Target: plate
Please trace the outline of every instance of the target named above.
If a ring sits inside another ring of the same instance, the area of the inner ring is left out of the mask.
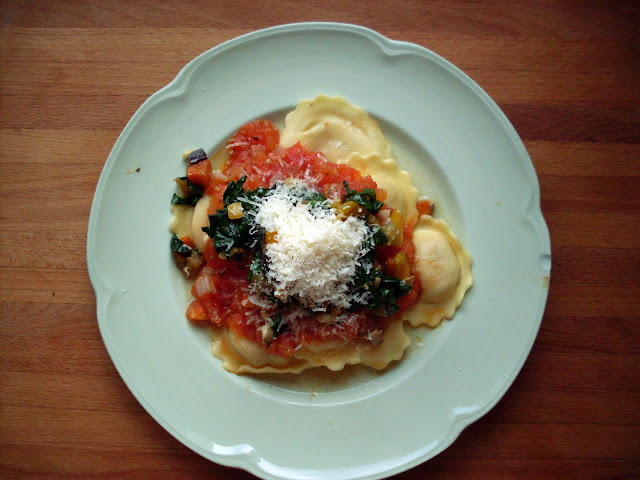
[[[96,189],[89,223],[87,251],[89,275],[96,293],[98,323],[106,347],[123,380],[150,415],[178,440],[201,455],[220,464],[242,468],[265,479],[374,479],[401,472],[443,452],[464,428],[489,411],[508,389],[522,366],[536,337],[546,301],[550,269],[550,240],[539,206],[539,187],[534,168],[518,135],[494,102],[470,78],[441,57],[417,45],[389,40],[375,32],[352,24],[304,23],[280,26],[248,34],[215,47],[190,62],[171,83],[148,99],[133,116],[110,153]],[[380,374],[356,367],[330,376],[318,370],[299,376],[237,376],[224,371],[219,360],[211,356],[206,331],[191,326],[183,317],[189,294],[169,255],[169,201],[174,189],[172,179],[183,174],[182,151],[200,146],[213,153],[243,123],[262,116],[280,122],[300,99],[323,94],[341,96],[367,110],[379,121],[392,144],[400,166],[409,170],[419,190],[435,199],[438,216],[444,217],[473,257],[475,282],[453,320],[434,330],[417,330],[406,357]]]

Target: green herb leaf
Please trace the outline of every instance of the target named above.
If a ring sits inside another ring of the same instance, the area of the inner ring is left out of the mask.
[[[360,303],[353,304],[351,309],[357,309],[363,306],[367,308],[375,314],[381,316],[391,316],[399,309],[398,302],[399,298],[408,294],[412,287],[401,280],[395,277],[387,275],[380,270],[373,267],[374,254],[371,252],[360,261],[360,265],[356,267],[356,274],[354,280],[354,290],[358,290],[362,289],[368,291],[370,295]],[[377,288],[373,286],[376,278],[380,278],[380,282]]]
[[[246,180],[248,176],[244,176],[237,181],[230,182],[225,191],[223,197],[223,201],[226,206],[237,201],[237,197],[243,193],[243,187]]]
[[[198,186],[195,185],[189,181],[187,176],[183,176],[185,177],[180,177],[177,179],[183,182],[186,182],[186,184],[190,193],[190,194],[186,196],[198,196],[199,198],[203,196],[204,192],[202,188]]]
[[[237,201],[242,202],[245,213],[242,217],[234,220],[229,219],[227,206],[217,211],[215,215],[209,215],[209,226],[202,229],[212,239],[217,252],[223,253],[229,258],[230,251],[234,248],[255,252],[260,245],[258,240],[264,236],[264,231],[255,224],[253,215],[248,214],[249,210],[254,212],[257,208],[254,204],[259,202],[261,198],[265,196],[270,189],[264,188],[259,188],[252,191],[244,191],[242,188],[247,177],[243,176],[240,180],[230,182],[222,198],[226,206]],[[239,195],[251,201],[251,203],[238,199]]]
[[[195,206],[200,197],[195,196],[183,198],[174,193],[170,203],[173,205],[184,205]]]
[[[369,289],[371,296],[366,307],[378,315],[383,316],[389,316],[396,312],[399,308],[398,303],[399,298],[408,294],[412,287],[401,280],[387,275],[379,271],[380,284],[377,289],[374,287]]]
[[[186,176],[176,178],[175,181],[178,187],[179,194],[174,194],[171,200],[171,204],[176,205],[187,205],[194,206],[204,193],[201,188],[192,184]]]
[[[249,267],[249,271],[248,278],[249,282],[255,282],[261,280],[264,276],[264,265],[263,254],[259,248],[255,250],[253,259]]]
[[[377,213],[383,205],[383,202],[376,200],[376,193],[374,189],[363,189],[361,192],[351,189],[345,180],[343,183],[346,194],[345,202],[348,201],[354,201],[373,214]]]
[[[228,212],[226,206],[215,214],[209,216],[209,227],[203,227],[202,229],[208,236],[212,238],[216,251],[221,252],[228,256],[232,248],[237,248],[245,250],[249,250],[253,242],[254,235],[252,235],[251,230],[253,223],[246,215],[238,219],[232,220],[228,218]]]
[[[324,202],[326,199],[325,195],[321,192],[309,189],[307,189],[303,194],[301,198],[302,198],[303,201],[312,202]]]
[[[275,314],[272,318],[273,323],[272,327],[274,334],[274,338],[275,338],[282,333],[287,329],[287,325],[286,321],[285,323],[281,314]]]
[[[385,245],[388,241],[388,239],[384,232],[380,228],[376,226],[377,227],[372,227],[374,228],[374,232],[372,236],[372,241],[374,249],[377,246],[381,245]]]
[[[192,253],[193,249],[180,240],[174,233],[170,241],[170,246],[171,252],[189,255]]]
[[[302,197],[302,202],[308,204],[311,210],[318,208],[322,208],[328,210],[331,208],[324,194],[320,192],[312,190],[306,190]]]

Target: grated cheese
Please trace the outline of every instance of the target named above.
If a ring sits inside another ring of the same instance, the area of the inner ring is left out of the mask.
[[[306,187],[299,181],[279,185],[263,200],[254,221],[268,232],[276,232],[275,242],[265,245],[265,255],[268,267],[265,275],[269,289],[275,297],[284,302],[296,298],[304,306],[314,311],[322,312],[333,306],[343,309],[349,308],[353,300],[360,297],[362,293],[351,294],[348,289],[353,280],[359,260],[368,253],[370,242],[366,241],[370,232],[364,220],[351,216],[343,220],[338,219],[333,209],[317,207],[313,208],[301,201],[301,189]]]

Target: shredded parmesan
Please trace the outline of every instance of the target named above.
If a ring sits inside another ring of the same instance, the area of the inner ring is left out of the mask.
[[[274,307],[275,305],[274,303],[268,300],[261,295],[255,294],[251,294],[248,298],[249,302],[259,307],[266,309],[270,309]]]
[[[251,145],[247,142],[237,142],[233,143],[230,143],[226,145],[226,147],[227,149],[231,149],[238,146],[246,146]]]
[[[362,293],[351,294],[348,289],[353,280],[359,261],[368,251],[371,242],[367,242],[369,230],[364,220],[351,216],[343,220],[338,219],[333,209],[318,207],[313,208],[301,201],[301,193],[304,185],[299,181],[279,185],[263,200],[254,221],[268,232],[275,232],[275,241],[265,246],[265,255],[268,267],[265,275],[268,288],[277,299],[286,302],[294,298],[313,311],[322,312],[331,307],[350,308],[352,301],[362,297]]]

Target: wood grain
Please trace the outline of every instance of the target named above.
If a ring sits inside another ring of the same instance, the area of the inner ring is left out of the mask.
[[[72,0],[49,2],[32,0],[0,3],[0,322],[0,475],[4,478],[183,478],[234,479],[253,478],[250,474],[211,463],[182,446],[146,413],[120,379],[105,349],[97,327],[95,297],[86,271],[85,238],[92,199],[104,162],[124,125],[147,97],[168,83],[188,61],[215,45],[255,29],[299,21],[335,21],[367,25],[390,38],[423,44],[461,68],[493,97],[522,137],[540,179],[542,208],[551,233],[553,266],[548,302],[539,334],[530,356],[510,390],[490,413],[466,429],[451,447],[429,462],[393,477],[399,479],[532,478],[601,480],[640,478],[640,113],[640,8],[637,2],[502,1],[498,2],[441,1],[319,2],[178,1]]]

